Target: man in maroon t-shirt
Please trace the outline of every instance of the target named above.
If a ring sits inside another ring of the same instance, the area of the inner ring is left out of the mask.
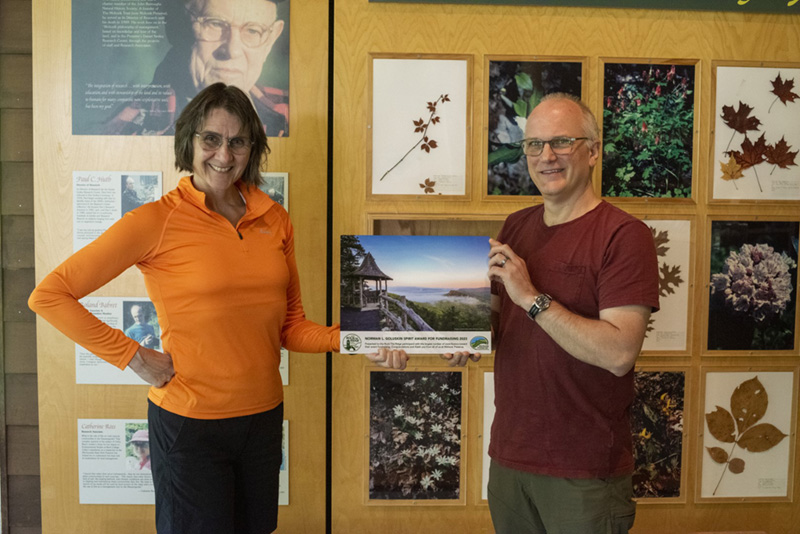
[[[523,146],[532,179],[542,195],[543,203],[509,215],[497,239],[490,241],[489,277],[492,281],[492,303],[495,356],[495,414],[489,451],[492,458],[488,491],[490,511],[497,534],[570,532],[576,534],[627,533],[635,516],[631,479],[633,464],[629,411],[633,398],[633,367],[642,345],[651,311],[658,310],[658,277],[656,253],[651,233],[645,224],[597,197],[590,178],[600,152],[599,127],[589,108],[570,95],[556,94],[545,97],[528,118]],[[480,356],[461,353],[443,355],[454,365],[464,365],[469,358],[477,360]]]

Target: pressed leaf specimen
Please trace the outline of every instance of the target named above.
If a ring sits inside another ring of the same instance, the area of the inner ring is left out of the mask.
[[[420,133],[420,139],[388,170],[380,177],[380,182],[399,165],[400,165],[411,152],[419,146],[422,151],[429,153],[434,149],[438,148],[438,142],[428,136],[428,131],[431,126],[440,122],[441,118],[437,113],[437,106],[445,102],[449,102],[451,98],[446,94],[442,94],[437,99],[432,102],[427,102],[427,110],[429,114],[427,120],[421,118],[412,121],[415,128],[413,133]]]
[[[734,457],[736,446],[752,453],[766,452],[782,441],[788,435],[770,423],[758,423],[766,414],[768,407],[768,393],[757,376],[740,384],[732,393],[730,401],[730,411],[717,405],[715,410],[705,414],[706,421],[709,431],[714,438],[723,443],[732,443],[730,451],[717,447],[705,447],[712,461],[725,466],[712,495],[716,495],[727,470],[736,475],[745,471],[746,463],[743,458]]]

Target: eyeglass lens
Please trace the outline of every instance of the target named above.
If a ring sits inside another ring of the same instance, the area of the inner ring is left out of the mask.
[[[202,147],[208,150],[218,150],[222,145],[226,138],[227,140],[227,144],[230,151],[236,153],[242,153],[248,150],[252,144],[252,143],[249,139],[242,137],[225,138],[225,137],[219,134],[211,132],[203,132],[195,134],[199,139]]]
[[[199,17],[195,20],[199,24],[200,31],[197,37],[201,40],[213,42],[217,42],[230,37],[232,28],[238,28],[241,41],[245,45],[249,47],[254,48],[261,46],[267,39],[273,26],[265,27],[255,23],[247,23],[243,25],[232,25],[223,19],[207,17]]]

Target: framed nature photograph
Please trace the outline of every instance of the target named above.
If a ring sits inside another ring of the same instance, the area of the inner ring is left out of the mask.
[[[631,421],[635,467],[633,475],[634,496],[638,502],[685,502],[685,477],[683,477],[685,416],[684,405],[687,382],[685,369],[672,370],[644,367],[636,369],[634,377],[635,398],[631,410]]]
[[[712,200],[751,200],[800,201],[800,168],[797,156],[800,145],[800,64],[745,64],[716,64],[714,70],[714,144],[712,168],[713,176]]]
[[[687,219],[655,219],[645,218],[643,222],[650,228],[656,248],[659,266],[659,312],[653,313],[650,317],[642,350],[647,352],[658,351],[671,351],[684,352],[688,351],[687,340],[689,336],[689,290],[691,286],[692,266],[691,259],[692,229],[692,221]]]
[[[259,187],[263,191],[274,201],[279,204],[288,212],[289,208],[289,195],[288,172],[260,172],[263,182]]]
[[[798,236],[800,224],[796,221],[715,220],[711,222],[708,333],[707,350],[712,351],[745,351],[747,356],[752,351],[782,351],[787,354],[797,354],[796,335]]]
[[[698,451],[700,470],[698,481],[697,501],[726,500],[739,502],[748,501],[791,502],[793,485],[796,411],[797,397],[797,367],[764,367],[758,368],[735,368],[703,367],[703,431]]]
[[[520,143],[524,138],[525,126],[528,115],[544,96],[551,93],[562,92],[582,97],[583,60],[579,58],[529,58],[514,56],[486,57],[488,108],[487,167],[487,195],[540,195],[530,176]]]
[[[359,354],[376,351],[382,347],[405,350],[412,354],[437,354],[460,351],[474,352],[487,354],[491,352],[490,288],[487,270],[489,243],[487,236],[391,236],[345,235],[341,237],[340,293],[341,352],[345,354]]]
[[[464,504],[464,464],[462,450],[463,428],[466,398],[463,392],[465,370],[448,368],[445,370],[415,370],[398,372],[373,369],[368,371],[368,428],[367,503],[372,504]]]
[[[469,80],[472,56],[399,55],[386,55],[376,54],[371,57],[371,114],[368,126],[368,196],[387,195],[401,195],[417,197],[431,196],[465,199],[468,194],[468,133],[471,129]]]
[[[604,79],[603,83],[602,120],[603,139],[602,154],[602,195],[608,197],[663,198],[691,198],[695,149],[694,135],[696,120],[695,108],[696,76],[694,63],[661,63],[656,60],[647,63],[633,62],[614,62],[606,59],[603,66]]]

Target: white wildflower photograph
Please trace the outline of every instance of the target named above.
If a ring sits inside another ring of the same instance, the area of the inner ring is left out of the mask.
[[[462,448],[463,370],[394,372],[376,370],[369,373],[369,500],[385,500],[436,501],[449,500],[458,503],[462,500]]]

